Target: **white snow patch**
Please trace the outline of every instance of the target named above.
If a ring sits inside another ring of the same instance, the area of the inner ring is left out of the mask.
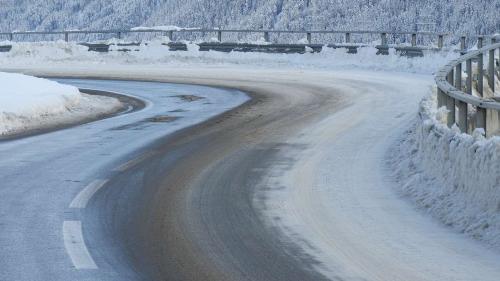
[[[390,153],[391,158],[390,162],[396,178],[400,183],[402,193],[410,198],[421,208],[427,211],[447,225],[474,238],[485,242],[498,250],[500,246],[500,137],[485,139],[482,131],[476,130],[473,135],[462,134],[456,127],[450,129],[440,121],[445,113],[445,108],[436,109],[436,95],[434,94],[423,100],[420,106],[419,117],[414,127],[408,131],[404,138]]]
[[[168,25],[166,26],[161,26],[143,27],[143,26],[131,28],[130,30],[135,31],[148,31],[152,30],[171,31],[192,30],[196,30],[200,28],[184,28],[172,25]]]
[[[0,72],[0,112],[0,135],[10,135],[24,132],[29,130],[45,128],[51,126],[55,126],[94,117],[117,110],[122,105],[119,101],[113,98],[98,96],[93,96],[80,93],[76,87],[60,84],[56,82],[48,80],[20,74]]]

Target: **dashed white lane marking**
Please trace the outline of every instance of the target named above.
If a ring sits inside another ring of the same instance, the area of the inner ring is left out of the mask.
[[[108,181],[109,180],[95,180],[84,188],[73,200],[70,204],[69,208],[79,208],[81,209],[86,207],[89,201],[97,191],[105,185]]]
[[[123,172],[136,165],[143,161],[154,154],[154,151],[150,151],[150,152],[145,153],[142,155],[125,163],[114,169],[114,171]]]
[[[73,264],[76,269],[96,269],[98,268],[91,256],[86,246],[83,238],[82,227],[81,221],[64,221],[63,226],[63,234],[64,244],[67,252],[71,259]]]

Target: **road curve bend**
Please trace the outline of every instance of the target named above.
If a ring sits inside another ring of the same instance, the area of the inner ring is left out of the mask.
[[[384,153],[415,116],[418,102],[427,91],[433,79],[426,76],[395,74],[388,75],[365,72],[260,71],[235,69],[123,69],[111,71],[72,68],[62,71],[38,69],[33,74],[197,84],[238,89],[250,95],[252,100],[210,120],[173,133],[168,133],[138,150],[134,159],[117,168],[105,182],[96,182],[89,190],[96,194],[88,203],[77,200],[75,204],[89,204],[78,214],[82,224],[68,223],[70,229],[83,228],[82,235],[95,264],[82,262],[87,267],[67,269],[67,274],[86,280],[149,280],[494,280],[499,273],[499,256],[441,226],[419,212],[397,195],[384,168]],[[73,243],[79,243],[80,237],[72,235]]]

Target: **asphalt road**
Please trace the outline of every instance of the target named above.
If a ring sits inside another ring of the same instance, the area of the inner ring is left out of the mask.
[[[499,274],[498,255],[437,223],[397,196],[384,165],[384,155],[398,135],[402,133],[416,114],[416,105],[432,82],[431,77],[360,72],[340,73],[321,72],[208,69],[124,69],[114,71],[93,69],[40,69],[32,74],[132,80],[136,79],[228,87],[224,90],[194,86],[182,86],[157,83],[109,82],[108,90],[135,94],[146,100],[146,107],[140,111],[49,134],[0,144],[0,248],[0,280],[357,280],[495,280]],[[176,96],[193,93],[206,98],[189,103]],[[78,85],[89,83],[99,86],[107,81],[73,82]],[[239,89],[253,98],[249,102],[242,93],[231,89]],[[183,114],[181,120],[165,118]],[[172,107],[171,97],[179,101]]]
[[[306,87],[299,84],[268,84],[262,87],[240,87],[252,96],[252,100],[237,108],[193,127],[181,129],[246,101],[246,96],[233,90],[210,89],[197,86],[184,86],[142,82],[75,81],[65,81],[79,86],[132,94],[145,100],[146,108],[137,112],[43,135],[2,142],[0,146],[2,183],[0,190],[0,245],[3,250],[0,254],[0,280],[322,280],[322,276],[313,269],[314,258],[305,254],[276,229],[268,228],[252,201],[256,191],[254,183],[259,179],[259,171],[272,164],[274,152],[280,149],[289,134],[333,110],[339,105],[338,97],[317,87]],[[183,101],[173,107],[168,99],[187,94],[207,97],[194,107],[188,102],[187,109],[182,109]],[[181,122],[145,122],[154,117],[178,114],[188,112]]]

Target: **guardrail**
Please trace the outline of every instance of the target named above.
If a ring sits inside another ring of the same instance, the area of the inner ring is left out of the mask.
[[[78,30],[56,31],[26,31],[0,32],[0,36],[7,37],[9,41],[14,41],[17,37],[22,35],[26,36],[41,35],[60,35],[67,42],[71,40],[70,35],[85,34],[85,35],[94,34],[99,34],[103,35],[110,34],[116,35],[116,38],[121,39],[125,34],[144,33],[160,33],[168,37],[172,42],[176,34],[194,33],[209,34],[216,34],[218,42],[223,42],[223,34],[235,33],[240,34],[262,34],[265,42],[271,42],[271,35],[275,34],[279,35],[284,34],[303,34],[309,44],[313,43],[313,35],[323,34],[336,35],[343,35],[345,43],[353,43],[353,35],[376,35],[380,36],[381,45],[388,45],[388,35],[397,36],[408,36],[411,46],[417,46],[419,37],[433,37],[437,39],[437,47],[442,49],[444,42],[444,38],[450,35],[445,33],[419,32],[382,31],[374,31],[358,30],[348,31],[326,30],[260,30],[248,29],[244,30],[230,29],[183,29],[173,30],[151,29],[134,29],[130,30]],[[465,47],[465,37],[463,37],[463,50]]]
[[[499,135],[500,129],[500,98],[495,96],[495,88],[496,80],[500,79],[499,68],[498,64],[500,59],[496,59],[496,51],[500,51],[500,36],[491,37],[491,44],[483,48],[483,38],[479,36],[478,45],[479,50],[470,52],[451,62],[438,71],[435,78],[437,86],[437,92],[438,108],[445,106],[448,111],[446,118],[446,123],[450,127],[456,124],[463,133],[471,133],[476,128],[483,128],[487,136]],[[463,65],[465,62],[465,85],[463,82]],[[483,68],[486,60],[486,69]]]

